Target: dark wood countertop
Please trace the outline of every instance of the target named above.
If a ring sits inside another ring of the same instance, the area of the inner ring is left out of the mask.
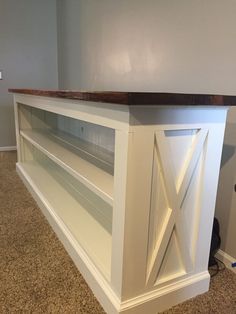
[[[199,94],[168,93],[150,92],[113,92],[109,91],[99,92],[65,91],[67,90],[46,90],[24,89],[9,89],[9,92],[19,94],[31,95],[69,99],[89,101],[109,103],[128,105],[132,106],[135,105],[165,105],[188,106],[236,106],[236,96],[219,95]]]

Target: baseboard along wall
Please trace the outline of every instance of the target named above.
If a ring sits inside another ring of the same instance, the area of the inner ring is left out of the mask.
[[[226,267],[231,270],[235,273],[236,273],[236,266],[233,267],[232,265],[236,263],[236,258],[234,258],[229,255],[220,249],[219,249],[217,253],[216,252],[216,257],[225,264]]]
[[[0,152],[8,151],[12,151],[16,150],[16,146],[8,146],[6,147],[0,147]]]

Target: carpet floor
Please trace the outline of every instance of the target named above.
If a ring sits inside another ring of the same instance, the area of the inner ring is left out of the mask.
[[[0,313],[56,313],[101,314],[105,313],[59,241],[32,198],[17,175],[15,169],[16,156],[15,152],[1,153],[0,152]],[[202,313],[236,314],[236,275],[227,269],[212,278],[211,285],[209,292],[176,306],[163,313],[167,314]]]

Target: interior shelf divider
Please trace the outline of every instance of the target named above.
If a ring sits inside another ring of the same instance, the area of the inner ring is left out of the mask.
[[[56,132],[55,130],[47,129],[42,130],[40,129],[29,129],[20,131],[21,136],[28,141],[48,157],[77,179],[106,202],[112,206],[113,204],[113,175],[102,169],[103,167],[94,165],[97,163],[105,167],[111,167],[111,162],[104,159],[95,160],[97,157],[87,150],[85,141],[76,140],[78,144],[83,143],[80,146],[84,149],[79,149],[79,145],[77,146],[67,140],[67,135],[63,132]],[[84,154],[90,155],[86,159],[81,157]],[[89,158],[94,160],[92,162],[88,161]],[[87,145],[93,145],[92,143]]]

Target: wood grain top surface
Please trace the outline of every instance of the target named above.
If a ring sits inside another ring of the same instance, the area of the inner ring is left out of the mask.
[[[109,103],[126,105],[130,106],[141,105],[155,105],[178,106],[236,106],[236,96],[223,95],[205,94],[195,94],[173,93],[151,92],[123,92],[101,91],[92,91],[94,92],[83,91],[52,90],[21,89],[9,89],[8,91],[12,93],[30,95],[49,97],[69,99]]]

